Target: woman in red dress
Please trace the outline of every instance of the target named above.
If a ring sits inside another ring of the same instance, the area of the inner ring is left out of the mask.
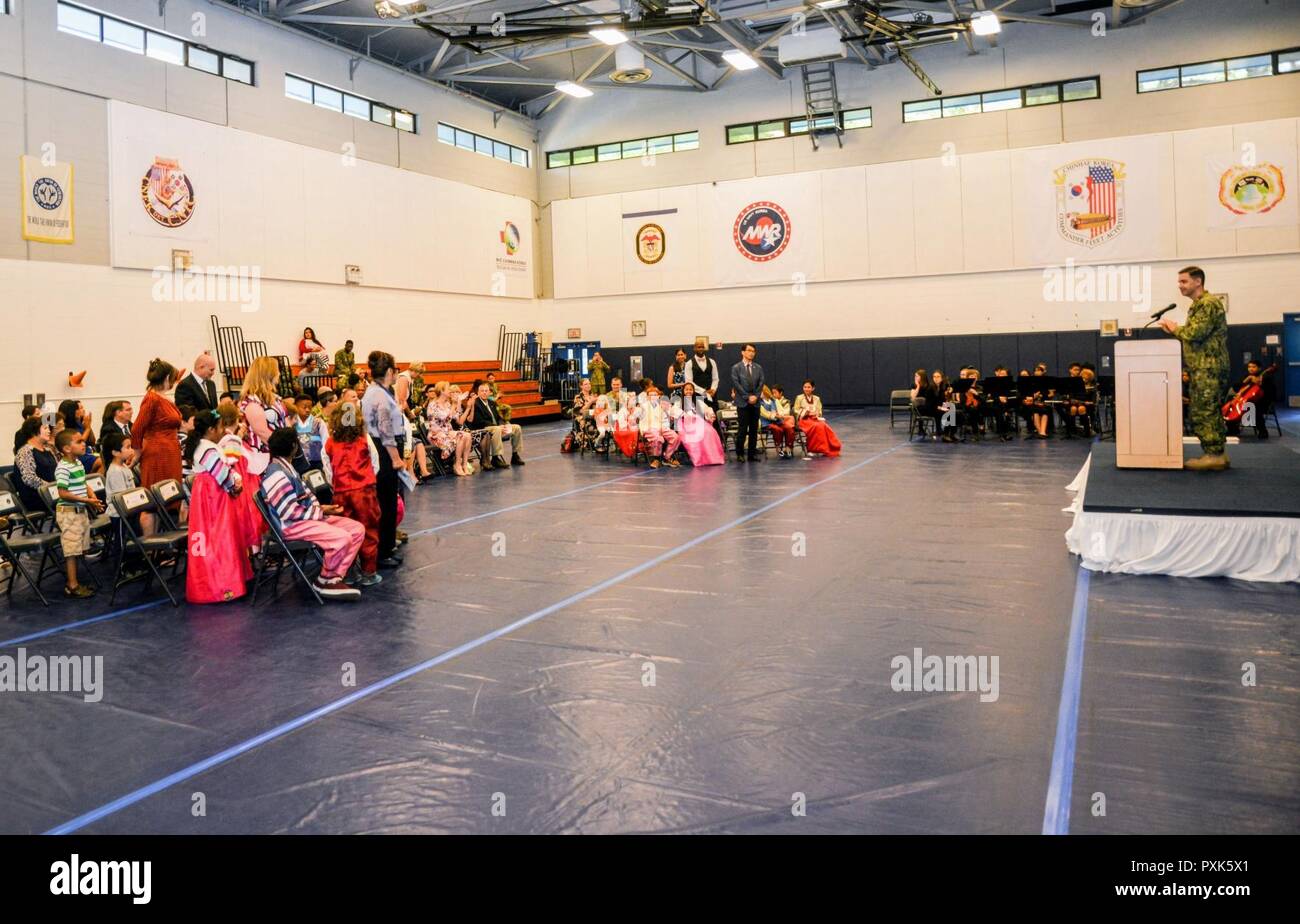
[[[150,363],[147,375],[148,386],[132,429],[133,444],[140,447],[140,485],[147,487],[169,479],[179,480],[182,476],[180,441],[178,436],[182,421],[180,411],[174,403],[163,395],[174,387],[177,377],[175,368],[168,362],[156,358]]]
[[[810,378],[803,383],[802,393],[797,397],[793,411],[797,424],[804,433],[809,457],[824,455],[831,457],[839,457],[842,447],[841,442],[822,416],[822,404],[819,396],[814,393],[815,385]]]

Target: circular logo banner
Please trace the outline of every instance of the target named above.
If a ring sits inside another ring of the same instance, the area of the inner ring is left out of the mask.
[[[748,259],[757,262],[765,262],[776,258],[785,250],[790,239],[790,221],[786,212],[775,202],[760,201],[751,204],[741,210],[733,226],[733,240],[740,253]]]
[[[181,169],[177,160],[157,157],[141,181],[141,195],[144,207],[151,218],[161,225],[174,228],[185,224],[192,216],[195,206],[195,195],[192,183]]]

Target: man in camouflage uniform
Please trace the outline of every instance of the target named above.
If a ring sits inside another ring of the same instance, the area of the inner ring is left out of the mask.
[[[1192,431],[1199,440],[1204,454],[1185,463],[1187,469],[1203,471],[1221,471],[1230,467],[1226,451],[1226,426],[1221,410],[1228,382],[1229,366],[1226,313],[1221,299],[1204,291],[1205,275],[1199,267],[1191,266],[1179,271],[1178,286],[1181,294],[1194,300],[1188,311],[1186,324],[1182,326],[1167,318],[1160,322],[1162,328],[1182,342],[1184,363],[1190,377],[1188,412]]]

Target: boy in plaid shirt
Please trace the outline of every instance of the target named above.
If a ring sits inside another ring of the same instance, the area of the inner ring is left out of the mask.
[[[94,595],[94,590],[78,583],[77,559],[88,551],[90,536],[90,511],[97,515],[103,510],[103,505],[87,488],[85,471],[81,459],[86,450],[85,437],[80,431],[66,428],[57,434],[55,444],[61,458],[55,469],[55,484],[58,490],[56,520],[61,536],[61,545],[67,568],[67,583],[64,589],[64,595],[73,598],[84,598]]]

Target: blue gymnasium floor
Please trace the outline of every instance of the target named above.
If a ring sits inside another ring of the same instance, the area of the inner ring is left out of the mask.
[[[842,458],[655,472],[600,458],[560,456],[554,423],[526,430],[526,467],[420,487],[408,509],[406,566],[354,605],[308,605],[286,579],[275,604],[137,609],[84,625],[73,624],[136,605],[136,597],[40,609],[23,589],[0,622],[0,654],[104,655],[104,698],[94,705],[73,694],[0,693],[0,832],[185,833],[513,832],[970,833],[1295,832],[1300,829],[1300,587],[1085,573],[1063,547],[1065,490],[1089,450],[1086,442],[909,443],[879,408],[831,416],[846,446]],[[919,647],[927,654],[1000,656],[1000,698],[981,704],[977,693],[893,692],[891,658]],[[1239,684],[1242,661],[1257,664],[1258,687]],[[791,555],[793,533],[806,534],[806,557]],[[341,685],[344,662],[356,665],[357,686]],[[1095,792],[1106,793],[1106,816],[1092,815]],[[806,816],[791,813],[793,794],[805,794]],[[494,533],[504,534],[506,558],[493,557]],[[204,793],[206,816],[192,814],[194,793]],[[654,662],[655,685],[643,685],[645,663]],[[1075,665],[1066,667],[1073,628]]]

